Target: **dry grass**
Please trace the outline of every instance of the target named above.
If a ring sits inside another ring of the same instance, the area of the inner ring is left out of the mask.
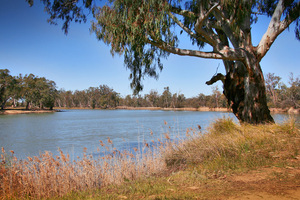
[[[204,134],[194,136],[176,145],[174,145],[172,151],[169,151],[166,157],[166,162],[168,166],[193,165],[200,165],[203,169],[212,171],[219,170],[235,170],[252,169],[256,167],[265,166],[283,161],[289,158],[294,158],[299,154],[300,148],[300,132],[296,122],[292,119],[282,124],[259,125],[255,126],[246,124],[239,125],[233,122],[233,120],[229,118],[222,118],[224,119],[219,119],[210,126]]]
[[[51,152],[46,152],[37,157],[29,157],[25,160],[16,160],[13,151],[7,152],[2,148],[0,168],[0,199],[31,198],[39,199],[55,197],[86,198],[84,191],[93,191],[113,186],[112,195],[108,191],[102,190],[112,198],[117,194],[125,194],[129,196],[136,197],[143,193],[160,193],[166,190],[166,184],[173,186],[172,179],[160,177],[154,180],[153,176],[167,171],[172,172],[181,168],[193,169],[192,176],[197,175],[196,179],[186,178],[191,180],[191,185],[200,180],[212,177],[217,178],[223,176],[222,171],[241,171],[271,165],[285,166],[287,160],[299,157],[300,143],[300,135],[299,128],[294,120],[281,124],[255,126],[243,124],[239,125],[227,118],[217,120],[203,133],[198,130],[190,129],[186,131],[187,140],[171,142],[169,130],[166,129],[164,134],[165,142],[158,142],[151,149],[149,144],[145,143],[142,149],[135,149],[131,152],[125,151],[121,152],[112,148],[112,141],[108,138],[107,145],[100,141],[99,146],[99,153],[105,156],[97,157],[87,155],[74,161],[70,160],[69,155],[60,151],[60,156],[53,156]],[[183,193],[178,192],[178,199],[191,197],[191,192]],[[98,198],[104,198],[97,196],[97,192],[93,193]],[[99,196],[104,194],[100,191]],[[129,184],[131,188],[125,187]],[[183,180],[182,175],[179,180]]]
[[[2,148],[0,168],[0,199],[21,198],[32,198],[37,199],[53,197],[60,197],[68,193],[75,191],[82,191],[100,188],[112,184],[121,184],[128,181],[134,180],[141,177],[146,177],[162,171],[166,166],[161,155],[159,154],[160,148],[163,148],[162,144],[150,149],[147,142],[141,150],[135,149],[132,152],[121,152],[112,148],[112,142],[108,137],[108,143],[107,145],[100,141],[100,145],[104,151],[99,150],[104,156],[95,158],[90,155],[86,155],[71,162],[69,154],[64,154],[60,149],[60,156],[53,156],[51,152],[46,152],[37,157],[29,157],[25,160],[18,160],[13,156],[14,152],[12,151],[8,153]]]

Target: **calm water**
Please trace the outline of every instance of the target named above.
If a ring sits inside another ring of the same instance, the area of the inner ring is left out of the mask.
[[[70,154],[73,159],[77,156],[82,156],[83,148],[86,147],[89,153],[95,153],[97,148],[100,147],[99,140],[103,140],[106,144],[109,136],[113,142],[114,147],[120,150],[137,146],[145,141],[149,142],[163,137],[164,133],[169,132],[172,138],[179,137],[184,137],[187,128],[193,128],[197,129],[197,125],[201,125],[204,128],[215,119],[225,116],[234,118],[233,113],[211,112],[173,111],[155,111],[133,110],[69,110],[64,112],[41,114],[5,115],[0,115],[0,147],[4,147],[6,151],[13,150],[18,158],[25,158],[28,156],[33,156],[45,151],[50,151],[54,154],[58,154],[58,147]],[[286,115],[277,115],[273,115],[277,123],[289,117]],[[149,134],[152,130],[153,135]]]

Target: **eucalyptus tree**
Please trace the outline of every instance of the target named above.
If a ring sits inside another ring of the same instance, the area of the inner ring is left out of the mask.
[[[161,96],[160,98],[160,102],[161,106],[159,107],[162,107],[167,108],[171,106],[172,94],[170,91],[169,87],[164,87],[164,91]]]
[[[120,98],[118,93],[116,92],[111,88],[110,88],[106,85],[100,85],[98,89],[99,89],[100,94],[99,103],[99,107],[104,108],[113,108],[117,107],[117,106],[119,102],[119,98]]]
[[[260,63],[278,36],[294,22],[296,38],[300,40],[299,26],[300,0],[173,0],[110,0],[102,7],[98,5],[98,0],[42,0],[50,16],[49,21],[54,24],[58,18],[64,20],[63,29],[66,33],[69,25],[72,20],[76,22],[86,21],[85,11],[92,11],[95,20],[92,24],[92,28],[98,39],[111,46],[111,53],[124,54],[124,62],[127,68],[130,69],[131,87],[137,92],[143,89],[142,79],[147,76],[158,78],[158,71],[163,69],[162,59],[172,54],[210,59],[219,59],[223,61],[226,74],[217,74],[205,83],[209,85],[222,80],[225,95],[234,113],[240,121],[256,124],[274,122],[267,105],[265,83]],[[251,26],[258,20],[260,15],[267,15],[270,19],[269,24],[258,45],[254,46],[252,42]],[[195,48],[191,49],[184,49],[179,46],[178,34],[183,32],[187,34]],[[207,45],[211,47],[210,52],[202,49]],[[31,5],[34,0],[27,0]],[[183,66],[184,71],[187,66]]]
[[[56,88],[56,83],[53,81],[49,80],[44,77],[38,77],[32,74],[30,74],[23,77],[20,74],[20,81],[22,81],[21,90],[21,95],[20,95],[26,102],[26,109],[28,109],[32,107],[32,106],[36,106],[42,109],[46,107],[53,109],[55,102],[55,101],[58,96],[58,92]]]
[[[26,75],[22,78],[22,89],[21,94],[22,92],[22,99],[24,99],[26,103],[26,110],[30,109],[32,106],[34,102],[34,90],[36,86],[36,76],[33,74]]]
[[[40,94],[36,96],[39,96],[38,102],[40,106],[40,108],[48,107],[51,111],[52,110],[55,104],[55,101],[58,95],[58,93],[55,82],[51,80],[49,80],[43,77],[42,77],[38,79],[39,84],[37,84],[37,86],[36,91]]]
[[[281,77],[273,75],[275,74],[273,73],[269,73],[267,74],[266,75],[266,80],[265,78],[266,85],[267,97],[270,97],[272,101],[272,106],[274,107],[278,107],[278,92],[281,84],[280,79],[281,81]]]
[[[10,71],[7,69],[0,69],[0,104],[1,110],[3,110],[7,101],[12,97],[14,96],[15,89],[17,84],[17,82],[16,78],[10,75]]]
[[[149,94],[146,95],[146,98],[149,103],[151,107],[159,107],[159,98],[160,98],[157,90],[154,90],[152,89]]]
[[[295,108],[300,108],[300,77],[294,77],[293,73],[291,73],[289,79],[289,83],[290,87],[287,90],[287,101],[288,99],[291,103],[291,107],[292,106]]]

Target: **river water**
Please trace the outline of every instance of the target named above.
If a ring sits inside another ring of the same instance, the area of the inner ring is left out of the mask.
[[[187,128],[192,128],[198,130],[198,124],[204,129],[213,121],[217,118],[226,117],[230,117],[236,119],[232,113],[214,112],[173,111],[161,111],[157,110],[153,111],[145,110],[68,110],[61,112],[37,114],[0,115],[0,147],[4,147],[6,151],[13,150],[18,158],[25,158],[28,156],[36,156],[45,151],[51,151],[54,155],[58,154],[58,147],[65,153],[69,153],[72,158],[76,158],[77,156],[81,156],[85,147],[88,153],[95,153],[100,145],[99,140],[107,144],[108,136],[113,143],[113,147],[121,150],[138,146],[145,141],[148,142],[159,139],[163,139],[166,132],[173,139],[185,137]],[[280,114],[273,115],[276,122],[281,122],[289,117],[288,115]]]

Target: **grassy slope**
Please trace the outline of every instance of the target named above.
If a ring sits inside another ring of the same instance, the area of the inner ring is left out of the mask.
[[[97,164],[91,164],[90,160],[84,160],[77,162],[81,169],[87,168],[87,171],[72,173],[74,166],[69,164],[70,168],[65,169],[67,175],[54,177],[54,181],[61,182],[55,192],[44,191],[42,187],[37,187],[38,183],[48,180],[47,185],[51,177],[51,163],[44,171],[39,180],[26,189],[25,185],[30,184],[17,185],[25,180],[21,175],[31,174],[32,168],[25,172],[16,171],[29,166],[19,166],[14,170],[7,170],[2,174],[3,180],[13,182],[8,178],[16,175],[13,174],[22,174],[12,179],[16,182],[15,190],[6,189],[6,194],[0,192],[0,197],[26,197],[30,196],[35,198],[50,197],[57,199],[244,199],[300,199],[300,155],[300,132],[296,122],[292,120],[280,125],[263,125],[259,126],[237,125],[230,119],[218,119],[204,134],[196,130],[188,130],[186,134],[189,135],[188,139],[175,144],[170,142],[157,148],[157,152],[152,151],[142,155],[142,159],[138,159],[138,163],[135,163],[136,159],[129,159],[132,155],[127,153],[123,154],[115,167],[108,167],[104,168]],[[61,161],[64,155],[54,161],[62,166],[67,166],[66,162]],[[80,173],[79,179],[60,180],[67,179],[71,176],[75,176]],[[46,166],[49,159],[44,156],[45,163],[38,166]],[[72,189],[59,190],[67,185]],[[90,181],[89,176],[93,178],[98,177],[94,182]],[[63,167],[59,167],[60,173],[64,174]],[[102,180],[101,184],[96,184],[100,177]],[[114,164],[105,160],[104,164]],[[85,181],[87,188],[81,185]],[[31,181],[38,179],[31,176]],[[33,172],[39,174],[41,170]],[[23,195],[26,190],[30,192]],[[98,170],[103,172],[98,174]],[[3,191],[3,184],[1,190]]]
[[[168,171],[157,175],[126,182],[120,185],[111,185],[98,190],[92,190],[88,192],[74,193],[64,196],[65,199],[182,199],[296,199],[300,199],[300,158],[299,154],[300,146],[300,133],[298,128],[293,120],[280,125],[263,125],[259,126],[241,125],[237,125],[229,119],[220,119],[211,125],[207,133],[201,136],[194,136],[187,140],[166,151],[165,157]]]

